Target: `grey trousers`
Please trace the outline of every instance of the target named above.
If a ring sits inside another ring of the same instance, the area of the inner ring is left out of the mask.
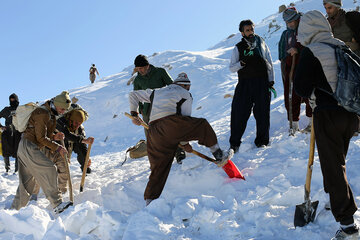
[[[54,208],[62,202],[62,198],[61,193],[58,187],[57,178],[58,176],[57,169],[53,162],[39,149],[37,145],[26,139],[22,138],[19,144],[18,152],[19,168],[19,185],[14,199],[11,208],[17,210],[27,205],[32,194],[37,194],[39,185],[41,187],[46,197]]]

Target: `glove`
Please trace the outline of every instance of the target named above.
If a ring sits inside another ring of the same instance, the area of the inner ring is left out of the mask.
[[[274,87],[272,86],[270,87],[269,88],[269,92],[272,92],[274,96],[275,99],[277,97],[277,93]]]
[[[131,111],[130,114],[131,116],[136,117],[138,116],[138,112],[134,111]]]
[[[185,151],[191,153],[193,151],[192,146],[188,143],[184,145],[181,145],[180,143],[180,147]]]

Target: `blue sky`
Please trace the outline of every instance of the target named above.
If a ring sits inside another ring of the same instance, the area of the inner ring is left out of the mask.
[[[276,13],[280,4],[288,4],[293,1],[279,0],[254,0],[250,1],[236,0],[215,1],[211,0],[188,0],[174,1],[156,0],[152,1],[140,0],[135,1],[107,0],[102,1],[88,0],[65,0],[61,1],[43,0],[13,0],[1,2],[0,13],[1,42],[0,47],[0,77],[1,81],[0,96],[0,109],[8,105],[8,96],[14,92],[20,97],[20,105],[32,101],[41,101],[54,96],[64,90],[71,89],[90,84],[88,77],[88,70],[91,63],[95,63],[102,77],[117,73],[133,63],[134,58],[141,53],[147,55],[168,50],[204,50],[214,45],[233,33],[238,32],[238,25],[241,20],[250,18],[256,23],[271,14]]]

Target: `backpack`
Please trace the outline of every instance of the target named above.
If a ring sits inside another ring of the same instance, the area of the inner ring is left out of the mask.
[[[129,153],[130,158],[135,159],[140,158],[146,156],[147,156],[147,145],[145,140],[139,140],[139,141],[136,145],[131,147],[127,149],[125,154],[125,158],[121,165],[121,166],[126,162],[127,158],[127,153]]]
[[[36,108],[40,107],[42,107],[37,104],[32,102],[28,103],[27,104],[18,106],[15,112],[15,116],[14,114],[12,118],[12,123],[17,131],[22,132],[23,132],[26,130],[28,123],[30,117],[32,113]]]
[[[345,45],[335,45],[327,43],[323,43],[331,47],[335,50],[335,55],[337,62],[338,70],[337,77],[338,79],[336,89],[334,93],[328,93],[331,95],[337,100],[340,105],[350,112],[354,112],[360,115],[360,57],[354,53]]]

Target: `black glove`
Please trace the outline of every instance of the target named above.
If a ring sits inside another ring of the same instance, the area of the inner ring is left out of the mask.
[[[130,112],[131,116],[136,117],[138,117],[138,112],[134,111],[132,111]]]

